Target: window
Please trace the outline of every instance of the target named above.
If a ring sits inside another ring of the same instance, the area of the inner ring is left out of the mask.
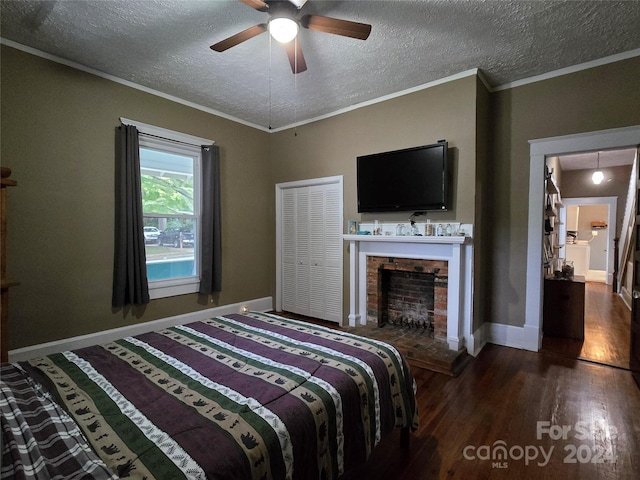
[[[144,220],[147,275],[151,299],[155,291],[169,293],[177,289],[168,287],[178,287],[178,293],[186,293],[198,290],[199,277],[200,223],[200,149],[166,140],[140,135],[140,158],[142,201]]]
[[[202,139],[135,122],[126,121],[138,127],[142,200],[147,277],[151,299],[175,295],[198,292],[200,284],[200,261],[202,240],[201,231],[201,213],[202,203],[201,184],[202,160],[200,144],[213,144],[211,140]]]

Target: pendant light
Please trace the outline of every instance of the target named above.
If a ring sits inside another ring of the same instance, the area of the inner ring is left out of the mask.
[[[597,154],[597,166],[596,171],[594,171],[592,175],[592,179],[593,183],[597,185],[601,183],[602,182],[604,178],[604,174],[603,173],[599,168],[599,151]]]

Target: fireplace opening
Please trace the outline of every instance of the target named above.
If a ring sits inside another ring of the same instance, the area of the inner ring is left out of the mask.
[[[434,292],[435,274],[413,271],[392,270],[381,268],[379,274],[381,293],[379,297],[379,310],[378,326],[390,325],[395,327],[411,329],[427,335],[432,338],[434,337]]]
[[[447,261],[418,259],[368,256],[367,261],[367,322],[383,327],[403,329],[437,340],[447,341],[447,292],[448,274]]]

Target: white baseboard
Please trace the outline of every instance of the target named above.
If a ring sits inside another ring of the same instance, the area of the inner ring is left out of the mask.
[[[602,283],[607,283],[607,272],[602,270],[588,270],[585,276],[586,281]]]
[[[478,355],[487,342],[486,337],[487,337],[486,332],[487,328],[486,327],[487,323],[484,323],[481,327],[471,334],[467,346],[467,352],[474,357]]]
[[[527,326],[521,327],[489,322],[485,322],[476,330],[471,334],[467,342],[467,352],[474,357],[478,355],[487,343],[532,351],[536,352],[540,350],[541,341],[539,329],[535,327]]]
[[[621,293],[619,294],[621,298],[625,304],[628,309],[631,310],[632,293],[625,287],[627,286],[623,286],[621,289]]]
[[[517,348],[536,352],[540,350],[540,341],[538,328],[529,327],[525,325],[524,327],[516,327],[512,325],[506,325],[502,323],[485,322],[479,329],[475,331],[473,336],[475,341],[474,350],[480,351],[487,343],[491,343],[505,347]]]
[[[249,310],[264,312],[273,309],[273,297],[266,297],[243,302],[221,306],[137,324],[69,338],[21,348],[8,351],[8,358],[10,362],[24,361],[36,357],[53,353],[81,348],[110,342],[121,338],[159,330],[173,326],[202,320],[216,316],[241,312],[245,307]]]

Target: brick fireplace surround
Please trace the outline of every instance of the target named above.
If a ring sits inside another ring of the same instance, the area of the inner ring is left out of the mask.
[[[427,274],[434,274],[434,298],[433,307],[426,306],[428,311],[431,307],[434,324],[434,338],[446,341],[451,351],[466,348],[468,353],[474,354],[474,340],[472,334],[472,246],[470,237],[445,237],[374,235],[343,235],[344,240],[349,242],[350,268],[350,304],[349,325],[354,327],[378,322],[378,313],[381,309],[379,292],[380,272],[389,269],[411,272],[421,271]]]
[[[396,322],[400,319],[411,324],[415,328],[426,328],[432,322],[434,338],[443,341],[447,340],[447,301],[448,279],[448,262],[441,260],[434,260],[372,256],[367,256],[367,322],[380,325]]]

